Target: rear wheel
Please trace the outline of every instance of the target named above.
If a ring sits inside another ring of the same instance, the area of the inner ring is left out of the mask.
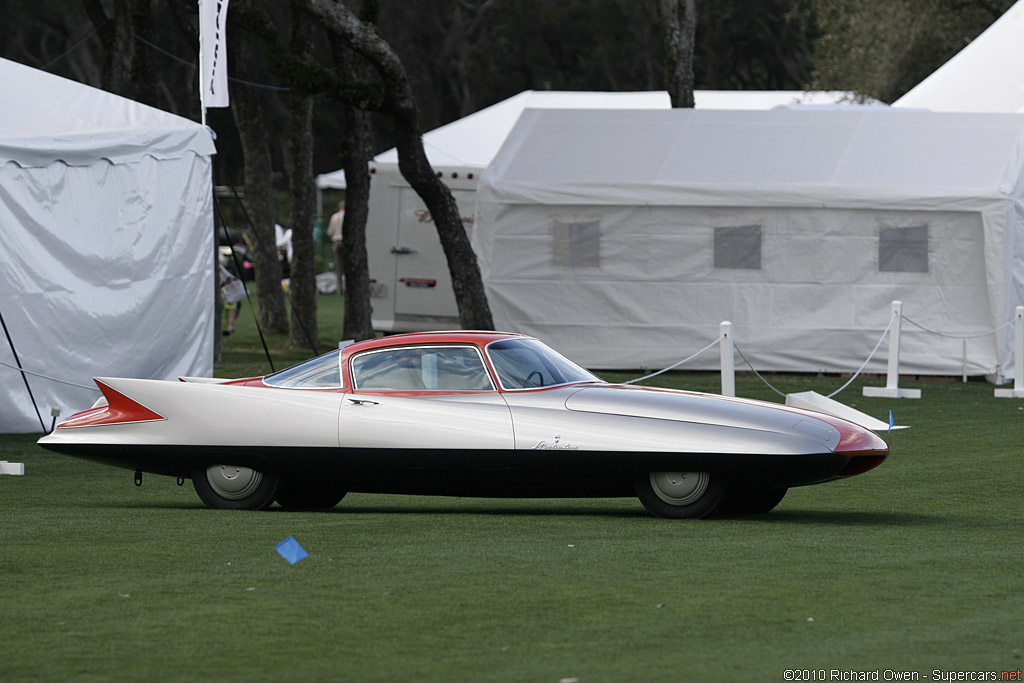
[[[347,492],[339,489],[341,487],[309,480],[297,479],[286,479],[280,482],[276,495],[276,502],[287,510],[303,511],[327,510],[336,506],[345,496]]]
[[[211,467],[195,469],[192,473],[193,485],[200,499],[209,507],[215,509],[258,510],[267,508],[273,503],[279,484],[279,478],[244,466],[226,465],[216,465]]]
[[[694,518],[702,518],[715,511],[725,492],[726,486],[724,480],[707,472],[645,472],[637,475],[634,482],[636,494],[648,511],[658,517],[675,519]]]

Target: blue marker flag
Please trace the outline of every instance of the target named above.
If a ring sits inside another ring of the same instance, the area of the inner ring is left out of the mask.
[[[291,564],[295,564],[302,559],[308,556],[308,552],[295,540],[293,536],[289,536],[274,547],[278,553]]]
[[[890,434],[895,425],[892,411],[890,408],[889,415],[889,427],[888,432],[889,430]]]

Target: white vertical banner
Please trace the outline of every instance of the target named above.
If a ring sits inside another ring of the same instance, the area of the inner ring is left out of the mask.
[[[200,94],[203,112],[208,108],[229,106],[226,39],[226,19],[228,0],[199,0],[200,30]]]

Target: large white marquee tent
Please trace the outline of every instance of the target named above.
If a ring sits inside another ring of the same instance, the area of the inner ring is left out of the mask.
[[[397,151],[392,148],[376,156],[370,165],[372,176],[369,205],[367,246],[371,279],[376,280],[373,321],[375,329],[390,331],[448,328],[458,324],[457,308],[443,251],[425,207],[399,173]],[[482,172],[486,169],[526,109],[670,109],[670,99],[666,91],[638,92],[592,92],[526,91],[423,135],[423,143],[430,164],[445,180],[456,199],[465,225],[471,233],[476,207],[476,187]],[[852,98],[849,93],[812,91],[695,91],[697,108],[730,109],[764,109],[791,106],[836,106]],[[344,171],[340,170],[317,177],[318,188],[345,188]],[[423,281],[432,283],[428,289],[414,285]]]
[[[850,372],[867,357],[889,321],[891,300],[903,300],[905,317],[935,331],[975,335],[1004,325],[1024,298],[1024,114],[957,114],[885,109],[733,111],[563,111],[527,109],[480,181],[474,239],[496,326],[537,335],[590,368],[664,367],[717,338],[721,320],[734,322],[736,343],[758,370]],[[961,374],[962,340],[931,335],[905,323],[900,368],[914,374]],[[968,374],[1012,376],[1011,329],[968,340]],[[716,369],[718,356],[711,352],[687,367]],[[885,371],[884,349],[868,371]]]
[[[528,90],[424,134],[422,139],[429,163],[436,167],[456,168],[465,171],[482,171],[492,160],[523,111],[528,108],[561,109],[667,109],[671,107],[667,91],[613,92],[570,91],[538,91]],[[849,93],[837,91],[721,91],[697,90],[694,94],[696,108],[713,109],[767,109],[779,106],[800,105],[822,106],[846,102],[853,96]],[[343,169],[318,176],[316,180],[318,188],[344,189],[346,185]],[[374,157],[373,162],[379,171],[397,169],[398,159],[397,149],[391,148]]]
[[[0,433],[39,431],[50,426],[52,407],[64,414],[90,406],[99,395],[90,379],[95,376],[165,377],[212,374],[214,280],[211,169],[214,146],[208,130],[192,121],[0,58],[0,81],[5,85],[0,110],[0,219],[4,248],[0,260],[0,309],[10,340],[0,337]],[[34,374],[22,376],[17,363]]]

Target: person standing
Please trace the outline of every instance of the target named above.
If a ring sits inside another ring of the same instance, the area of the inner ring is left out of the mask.
[[[331,239],[334,258],[336,280],[337,286],[337,295],[343,295],[344,291],[344,285],[342,241],[342,231],[344,216],[344,202],[339,202],[338,207],[338,211],[331,215],[328,226],[327,235]]]

